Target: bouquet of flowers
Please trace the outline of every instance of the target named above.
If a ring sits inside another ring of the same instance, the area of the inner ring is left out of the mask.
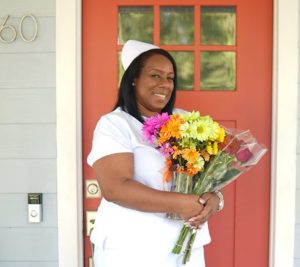
[[[212,192],[222,188],[258,162],[267,150],[264,145],[258,144],[256,140],[248,130],[242,131],[235,129],[226,129],[209,116],[201,116],[199,112],[194,112],[170,115],[166,113],[158,114],[147,119],[144,123],[142,130],[143,135],[146,140],[160,150],[166,159],[166,170],[164,177],[164,182],[170,182],[172,177],[175,184],[170,189],[177,192],[195,194],[200,196],[206,192]],[[184,253],[183,264],[187,262],[191,255],[191,251],[196,235],[197,231],[187,224],[184,224],[172,252],[176,254],[179,254],[187,237],[189,236]],[[175,215],[169,214],[168,218],[176,218]]]

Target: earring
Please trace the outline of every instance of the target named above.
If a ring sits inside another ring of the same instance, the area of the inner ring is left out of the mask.
[[[135,85],[135,83],[133,81],[132,84],[133,88]]]

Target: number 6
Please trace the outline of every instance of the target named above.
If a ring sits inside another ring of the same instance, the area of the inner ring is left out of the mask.
[[[16,38],[17,34],[16,30],[13,26],[9,25],[5,25],[5,24],[7,21],[9,17],[9,16],[8,14],[4,22],[0,27],[0,41],[4,43],[9,43],[13,42]],[[2,36],[1,34],[4,29],[10,29],[12,31],[13,35],[11,39],[9,40],[5,40]]]

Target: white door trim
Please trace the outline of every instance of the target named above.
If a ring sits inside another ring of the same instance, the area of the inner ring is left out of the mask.
[[[56,98],[57,120],[57,192],[58,214],[58,262],[60,267],[83,267],[83,229],[82,188],[82,164],[81,107],[81,29],[81,0],[64,0],[62,1],[56,1]]]
[[[57,179],[59,254],[59,266],[83,267],[82,193],[82,166],[81,149],[82,145],[81,130],[81,1],[63,0],[65,1],[56,1],[56,40],[57,120]],[[292,267],[294,262],[295,196],[296,172],[297,111],[298,69],[298,40],[299,6],[298,0],[274,0],[274,33],[273,76],[272,162],[270,236],[270,267]]]
[[[296,156],[297,134],[297,119],[298,65],[298,49],[299,5],[298,0],[274,0],[273,49],[273,73],[272,126],[272,164],[271,187],[270,240],[270,267],[294,266],[295,219],[296,183]]]

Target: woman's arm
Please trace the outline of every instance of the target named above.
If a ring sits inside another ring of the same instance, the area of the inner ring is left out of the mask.
[[[116,154],[108,155],[98,160],[92,165],[97,178],[104,198],[109,201],[113,202],[126,207],[142,211],[151,212],[168,212],[177,213],[185,220],[198,215],[203,209],[203,205],[198,201],[199,197],[195,195],[162,191],[150,188],[132,179],[133,175],[133,153],[118,153]]]
[[[170,212],[179,214],[184,220],[189,220],[191,225],[198,227],[209,219],[218,210],[219,198],[213,193],[205,193],[202,197],[204,203],[199,202],[199,197],[195,195],[162,191],[150,188],[132,179],[133,175],[133,153],[117,153],[102,158],[98,160],[92,165],[102,191],[104,198],[110,201],[126,207],[142,211],[151,212]]]

